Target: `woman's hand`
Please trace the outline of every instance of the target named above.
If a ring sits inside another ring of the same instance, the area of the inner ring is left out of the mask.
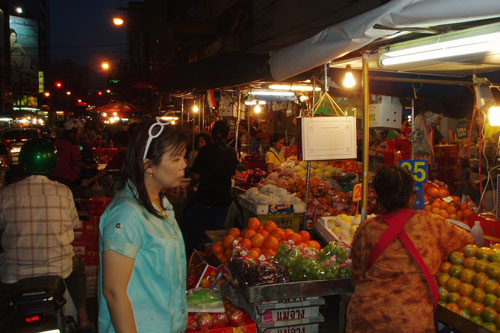
[[[134,267],[135,259],[123,255],[111,250],[103,251],[103,293],[109,309],[113,325],[115,330],[120,333],[137,332],[133,309],[127,294],[127,288]]]

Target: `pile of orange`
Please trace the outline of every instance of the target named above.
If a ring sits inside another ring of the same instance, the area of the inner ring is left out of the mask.
[[[425,209],[446,219],[450,218],[459,221],[468,223],[469,218],[474,212],[467,203],[461,203],[460,197],[456,196],[451,196],[449,191],[445,188],[436,186],[429,183],[424,184],[425,195],[424,199],[426,203]]]
[[[484,247],[479,248],[473,244],[465,246],[462,250],[453,252],[449,257],[449,261],[441,263],[440,271],[436,277],[440,293],[440,304],[450,310],[478,324],[491,331],[497,332],[500,326],[500,244],[496,244],[489,248]]]
[[[231,256],[233,248],[239,245],[249,250],[251,256],[256,260],[262,255],[266,257],[274,257],[280,245],[292,241],[294,245],[306,247],[312,247],[318,249],[322,249],[318,241],[312,240],[308,231],[304,230],[297,233],[291,229],[283,229],[278,227],[274,221],[266,221],[263,225],[259,219],[255,217],[251,217],[248,221],[246,228],[242,230],[235,228],[229,229],[222,241],[214,243],[212,247],[212,251],[222,262],[227,263]]]

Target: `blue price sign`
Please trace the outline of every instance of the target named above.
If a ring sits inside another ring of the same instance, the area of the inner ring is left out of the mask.
[[[425,209],[424,190],[424,185],[428,180],[428,165],[426,160],[403,160],[399,162],[399,166],[406,168],[412,173],[415,181],[415,188],[416,196],[414,208],[419,209]]]

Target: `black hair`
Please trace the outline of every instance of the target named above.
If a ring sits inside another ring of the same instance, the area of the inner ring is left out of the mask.
[[[14,29],[10,28],[10,32],[9,35],[13,33],[16,35],[17,38],[17,33]]]
[[[381,209],[382,207],[386,212],[390,212],[405,208],[408,208],[409,201],[414,193],[414,181],[413,177],[407,169],[397,166],[387,166],[389,167],[384,167],[377,172],[372,182],[374,188],[377,195],[377,202]]]
[[[145,170],[152,165],[158,165],[161,161],[163,154],[168,151],[174,154],[181,152],[187,147],[188,138],[184,131],[180,126],[172,125],[164,125],[161,134],[151,141],[146,157],[150,162],[146,166],[143,159],[144,153],[149,136],[149,128],[156,122],[155,118],[149,118],[140,122],[134,129],[125,158],[122,169],[123,179],[132,182],[136,189],[136,198],[140,204],[146,208],[150,213],[158,217],[162,217],[159,212],[155,209],[149,197],[145,184]]]
[[[276,143],[282,139],[284,139],[284,135],[279,133],[274,134],[272,137],[271,137],[269,142],[271,147],[273,147],[275,143]]]
[[[196,135],[195,140],[194,147],[195,145],[195,150],[200,150],[199,143],[199,138],[203,138],[207,144],[211,143],[211,139],[210,135],[209,135],[205,133],[200,133]]]
[[[219,120],[214,123],[211,131],[211,135],[214,142],[218,142],[226,140],[229,133],[229,127],[227,123],[225,121]]]

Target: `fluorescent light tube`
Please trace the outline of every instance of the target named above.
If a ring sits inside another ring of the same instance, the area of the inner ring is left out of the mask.
[[[500,50],[500,32],[481,35],[433,43],[426,45],[391,51],[381,54],[380,65],[386,66],[444,58],[492,51],[496,50]]]
[[[288,91],[277,91],[259,90],[253,90],[255,91],[250,91],[249,93],[256,96],[294,96],[295,94],[294,92]]]

